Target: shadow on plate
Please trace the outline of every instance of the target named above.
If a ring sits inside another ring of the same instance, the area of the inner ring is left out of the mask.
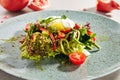
[[[65,64],[61,65],[57,67],[58,69],[59,70],[65,72],[70,72],[74,71],[80,67],[80,65],[76,65],[68,64]]]
[[[91,7],[93,8],[89,8],[85,10],[89,12],[93,12],[99,14],[100,14],[107,17],[112,17],[112,15],[111,15],[108,13],[107,13],[96,11],[96,7]]]
[[[20,57],[20,53],[19,46],[20,42],[19,44],[19,39],[23,36],[21,35],[25,32],[19,31],[17,32],[16,32],[14,36],[9,39],[0,39],[0,43],[1,41],[0,46],[1,47],[0,54],[0,64],[6,65],[8,68],[21,68],[26,67],[24,66],[28,63],[27,62],[23,62]]]

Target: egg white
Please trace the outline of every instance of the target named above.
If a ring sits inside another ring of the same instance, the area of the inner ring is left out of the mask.
[[[60,22],[61,23],[62,21],[62,26],[65,28],[74,28],[75,24],[73,21],[68,18],[64,19],[61,19],[61,17],[62,16],[52,16],[50,17],[56,18],[60,18],[60,19],[57,19],[52,21],[48,24],[48,28],[50,25],[51,27],[53,23],[59,23]]]

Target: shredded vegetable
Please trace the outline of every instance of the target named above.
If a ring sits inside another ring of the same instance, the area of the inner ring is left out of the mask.
[[[85,50],[91,50],[95,48],[99,50],[100,50],[99,44],[98,46],[96,43],[96,33],[93,33],[90,29],[90,24],[88,24],[88,23],[84,25],[85,24],[80,25],[74,22],[74,25],[73,22],[71,21],[69,20],[68,19],[65,15],[60,16],[62,17],[56,17],[52,16],[44,19],[40,18],[36,23],[28,23],[26,26],[25,31],[26,33],[24,37],[23,41],[21,41],[21,47],[20,45],[21,53],[21,58],[23,59],[40,60],[44,58],[53,58],[61,54],[67,56],[68,56],[72,53],[77,52],[83,52]],[[72,22],[71,24],[74,26],[69,25],[69,22],[69,21]],[[67,27],[65,26],[66,24],[67,26]],[[66,22],[63,22],[64,21]]]

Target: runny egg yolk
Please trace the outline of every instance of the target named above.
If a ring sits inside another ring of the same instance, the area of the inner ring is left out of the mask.
[[[70,18],[62,19],[61,18],[59,19],[54,20],[48,24],[48,28],[49,27],[54,30],[58,31],[63,30],[67,28],[72,28],[76,25],[75,24],[72,20],[68,19]]]

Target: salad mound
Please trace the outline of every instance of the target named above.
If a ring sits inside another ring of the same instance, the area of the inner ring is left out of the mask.
[[[34,23],[30,23],[26,24],[25,30],[26,34],[20,41],[21,45],[20,47],[21,51],[21,58],[24,59],[37,60],[41,60],[44,58],[53,58],[61,54],[66,56],[68,57],[70,62],[77,65],[81,64],[85,61],[86,57],[87,56],[91,54],[87,51],[90,50],[91,50],[95,48],[99,50],[100,48],[96,43],[96,34],[91,31],[90,28],[90,24],[88,23],[84,25],[85,24],[80,24],[80,25],[74,22],[68,18],[64,15],[61,16],[51,16],[43,19],[41,18]]]

